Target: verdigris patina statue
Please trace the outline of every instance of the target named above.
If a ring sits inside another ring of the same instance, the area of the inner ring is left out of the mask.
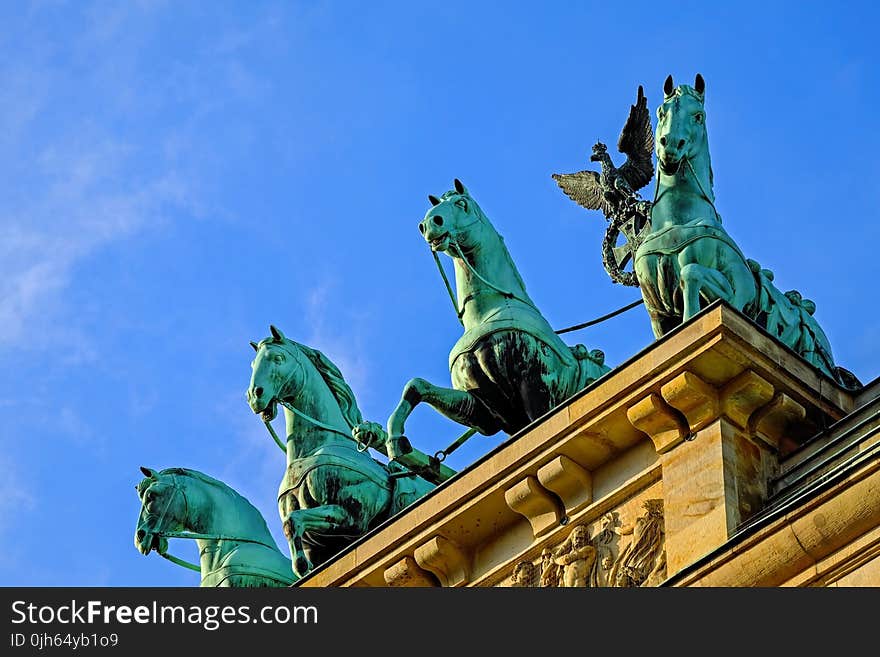
[[[145,556],[154,551],[173,562],[201,573],[201,587],[282,587],[291,585],[296,579],[291,570],[291,562],[277,547],[260,512],[246,499],[226,484],[198,471],[182,468],[170,468],[159,471],[141,467],[144,479],[135,487],[142,504],[134,538],[135,546]],[[197,566],[168,553],[169,538],[183,538],[195,540],[199,549],[200,562]]]
[[[386,465],[373,458],[366,450],[366,445],[355,442],[352,431],[358,427],[369,432],[371,423],[364,423],[353,392],[336,366],[320,351],[288,339],[273,325],[270,337],[252,345],[256,351],[247,398],[252,411],[270,423],[277,413],[277,403],[285,408],[287,466],[279,488],[278,501],[284,534],[288,538],[294,573],[301,577],[380,523],[398,512],[433,488],[434,484],[393,462]],[[446,476],[453,472],[444,467]]]
[[[582,345],[568,346],[554,331],[533,302],[502,238],[462,183],[456,179],[453,188],[440,197],[428,196],[432,206],[419,224],[419,230],[434,253],[444,252],[454,260],[456,292],[452,302],[465,331],[448,355],[453,388],[440,387],[420,378],[414,378],[406,384],[400,401],[387,422],[388,453],[393,456],[406,452],[405,421],[418,403],[425,402],[452,420],[489,436],[502,430],[512,435],[610,370],[601,351],[589,351]]]
[[[638,283],[634,272],[625,269],[632,261],[633,253],[649,221],[650,203],[641,199],[637,192],[652,180],[654,173],[652,158],[654,147],[653,130],[643,88],[639,85],[636,104],[632,105],[626,122],[618,140],[618,150],[628,156],[625,162],[620,168],[615,167],[604,143],[596,142],[590,160],[601,164],[600,172],[586,170],[569,174],[553,174],[552,177],[567,196],[583,207],[593,210],[601,210],[609,222],[602,248],[603,265],[614,282],[637,287]],[[616,244],[622,232],[624,243]]]
[[[569,196],[586,207],[601,209],[612,222],[609,228],[622,227],[628,229],[626,244],[610,249],[616,253],[608,271],[617,282],[639,285],[655,337],[660,337],[699,312],[703,306],[721,298],[749,317],[820,370],[844,386],[854,388],[862,385],[850,371],[835,365],[829,341],[814,317],[815,304],[795,290],[783,293],[773,284],[773,273],[746,257],[724,228],[716,208],[706,126],[704,78],[697,73],[694,85],[675,85],[671,75],[665,81],[663,102],[658,109],[655,149],[658,164],[653,202],[642,201],[634,193],[636,185],[615,186],[616,196],[602,195],[603,203],[585,203],[569,188],[558,181]],[[631,257],[634,271],[617,277],[610,271]],[[602,190],[602,176],[596,173],[593,187]]]

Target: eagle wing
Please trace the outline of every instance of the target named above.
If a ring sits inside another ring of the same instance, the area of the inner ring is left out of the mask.
[[[603,194],[603,190],[599,180],[599,173],[595,171],[586,170],[569,174],[552,174],[552,177],[567,196],[580,205],[590,210],[602,210],[606,217],[611,215],[611,209]]]
[[[619,138],[618,145],[618,151],[627,155],[627,161],[617,170],[626,179],[633,191],[637,191],[651,181],[654,175],[654,168],[652,158],[654,147],[654,136],[646,99],[643,92],[643,87],[639,85],[637,103],[631,106],[630,112]]]

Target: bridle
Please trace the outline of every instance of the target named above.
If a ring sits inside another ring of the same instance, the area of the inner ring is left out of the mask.
[[[295,415],[317,427],[337,434],[348,439],[354,439],[351,432],[347,434],[339,429],[327,424],[300,410],[290,403],[284,400],[281,396],[285,390],[287,390],[294,375],[292,371],[278,388],[278,391],[272,400],[278,403]],[[287,452],[286,447],[277,434],[272,426],[270,421],[263,419],[264,423],[268,431],[276,443],[283,452]],[[302,364],[298,360],[297,356],[301,355],[301,351],[294,355],[290,346],[281,342],[271,342],[290,356],[297,360],[298,367],[302,368]],[[348,420],[343,416],[347,424],[349,424]],[[352,431],[354,426],[349,425]],[[363,451],[367,448],[361,450],[359,446],[359,451]]]
[[[704,188],[696,172],[689,156],[685,154],[680,158],[680,167],[686,165],[696,183],[702,197],[709,204],[713,211],[718,222],[721,223],[721,218],[713,201]],[[655,180],[655,190],[654,199],[651,205],[655,205],[663,195],[669,188],[665,189],[661,194],[660,189],[660,176],[659,155],[658,157],[658,163]],[[704,134],[706,132],[705,123],[702,124]]]
[[[507,299],[515,299],[527,305],[540,314],[538,310],[532,302],[500,287],[489,280],[479,273],[469,261],[458,242],[453,238],[452,233],[448,233],[449,248],[454,249],[455,253],[473,275]],[[432,254],[451,300],[459,322],[463,324],[463,317],[466,305],[476,294],[472,293],[465,297],[460,308],[437,252],[432,250]],[[470,221],[459,228],[467,228],[485,219],[481,216],[476,216]]]
[[[155,536],[168,539],[172,538],[213,540],[220,541],[225,540],[237,542],[259,544],[276,551],[276,547],[255,539],[220,534],[200,533],[185,531],[169,531],[162,529],[154,529],[151,533]],[[163,476],[169,476],[172,482],[164,484],[173,488],[173,492],[166,502],[159,516],[156,527],[161,527],[170,508],[178,493],[181,496],[184,506],[184,517],[189,518],[189,507],[184,488],[177,483],[176,475],[172,473],[167,473]],[[167,550],[161,551],[157,548],[153,548],[160,556],[178,565],[201,573],[200,566],[170,554]],[[147,516],[157,515],[143,508]],[[217,571],[211,571],[202,576],[203,579]]]

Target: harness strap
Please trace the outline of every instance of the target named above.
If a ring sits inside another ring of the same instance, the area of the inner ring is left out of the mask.
[[[439,270],[453,305],[453,307],[460,322],[462,324],[463,309],[459,311],[456,298],[448,279],[447,275],[438,256],[436,251],[432,251],[432,254]]]
[[[467,294],[460,309],[446,273],[436,251],[431,251],[453,305],[454,310],[459,321],[463,326],[463,317],[467,302],[478,296],[478,292]],[[526,304],[541,314],[537,307],[532,303],[510,292],[504,290],[483,277],[470,263],[464,255],[457,243],[451,241],[450,246],[454,246],[465,265],[475,276],[504,297],[516,299]],[[557,335],[585,328],[602,322],[643,303],[643,299],[635,302],[595,319],[580,324],[555,331]],[[659,187],[659,174],[655,191],[655,203]]]
[[[172,538],[214,540],[228,540],[237,542],[258,544],[276,551],[277,546],[271,546],[261,541],[253,539],[215,534],[198,533],[186,531],[182,532],[168,531],[158,529],[151,533],[157,536],[168,539]],[[166,551],[162,552],[156,549],[157,553],[162,557],[178,565],[201,573],[200,566],[175,556]],[[170,473],[171,485],[174,490],[174,495],[180,494],[184,503],[185,515],[188,519],[188,502],[182,486],[177,483],[176,475]],[[160,515],[157,525],[161,526],[174,498],[173,495],[167,502]]]
[[[502,289],[485,278],[473,267],[465,256],[457,243],[452,243],[458,252],[458,254],[465,265],[472,273],[484,283],[495,290],[506,298],[511,298],[516,299],[538,311],[534,304],[527,300],[522,298],[511,292]],[[460,312],[464,313],[464,307]]]
[[[179,558],[166,552],[157,552],[160,556],[178,565],[200,573],[202,568],[200,566]]]
[[[301,411],[288,402],[279,399],[278,402],[293,413],[303,419],[320,428],[337,434],[349,439],[353,440],[351,433],[346,433],[315,418]]]

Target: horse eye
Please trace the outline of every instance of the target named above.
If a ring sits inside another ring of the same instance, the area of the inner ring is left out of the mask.
[[[284,358],[284,356],[280,354],[277,354],[274,359],[277,362],[283,362]]]
[[[456,205],[460,207],[466,212],[468,211],[468,205],[466,200],[464,199],[459,199],[456,201]]]
[[[700,113],[698,113],[695,115],[695,119],[697,123],[702,123],[703,117],[704,116]]]

